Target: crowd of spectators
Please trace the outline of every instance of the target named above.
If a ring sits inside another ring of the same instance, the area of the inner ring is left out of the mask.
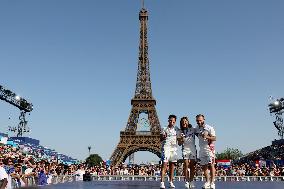
[[[68,166],[68,165],[61,162],[55,157],[51,157],[43,156],[38,153],[35,153],[33,150],[27,151],[19,146],[17,147],[6,145],[1,144],[0,149],[0,180],[5,177],[5,171],[8,177],[7,181],[10,188],[21,187],[29,185],[30,178],[31,178],[39,185],[43,185],[51,183],[51,179],[53,175],[64,175],[73,173],[77,169],[76,165],[72,165]]]
[[[249,163],[246,163],[242,164],[234,164],[231,166],[227,167],[217,166],[216,173],[217,176],[261,176],[284,176],[284,167],[277,166],[274,164],[276,166],[259,166],[259,164],[251,165],[247,164]]]
[[[232,166],[227,169],[221,168],[223,167],[218,167],[217,174],[221,175],[236,176],[284,176],[284,146],[283,142],[279,143],[276,143],[272,145],[265,147],[249,153],[242,157],[237,161],[234,162]]]

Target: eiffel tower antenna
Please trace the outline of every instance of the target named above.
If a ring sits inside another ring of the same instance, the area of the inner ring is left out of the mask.
[[[142,8],[146,8],[144,6],[144,0],[142,0]]]
[[[111,165],[115,167],[122,163],[129,157],[134,161],[133,154],[138,151],[147,151],[151,152],[161,158],[161,148],[160,135],[161,129],[160,124],[157,113],[155,107],[156,101],[153,97],[152,92],[150,76],[150,70],[148,54],[147,26],[148,17],[148,13],[144,6],[144,0],[142,0],[143,8],[139,11],[140,29],[140,40],[139,45],[138,66],[136,86],[134,97],[131,99],[131,103],[132,107],[125,130],[120,132],[120,140],[116,148],[110,157]],[[147,128],[147,131],[139,131],[139,126],[141,125]]]

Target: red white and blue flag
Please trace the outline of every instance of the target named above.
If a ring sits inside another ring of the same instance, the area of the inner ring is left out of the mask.
[[[217,160],[216,163],[217,161],[217,166],[221,166],[225,168],[227,168],[231,166],[231,160]]]

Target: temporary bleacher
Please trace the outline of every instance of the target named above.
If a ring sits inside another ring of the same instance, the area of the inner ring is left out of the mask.
[[[46,147],[40,145],[40,141],[39,140],[27,137],[9,137],[8,141],[10,145],[16,146],[20,147],[23,151],[25,153],[33,155],[39,160],[40,159],[45,159],[50,160],[55,159],[59,162],[65,164],[74,164],[78,163],[78,160],[63,154],[57,152],[53,149],[50,149]]]

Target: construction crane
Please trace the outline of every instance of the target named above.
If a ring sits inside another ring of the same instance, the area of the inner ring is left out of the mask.
[[[25,132],[29,132],[29,128],[27,127],[26,114],[27,112],[31,112],[33,109],[33,105],[25,99],[19,96],[13,92],[11,90],[7,89],[1,85],[0,86],[0,99],[20,109],[20,114],[19,118],[20,122],[19,122],[18,126],[13,127],[9,126],[9,131],[11,131],[17,133],[17,137],[21,137]]]
[[[270,100],[274,102],[269,103],[268,108],[270,112],[270,114],[274,114],[276,119],[273,123],[275,127],[278,131],[278,135],[279,135],[281,139],[284,139],[284,130],[283,119],[282,115],[284,112],[284,98],[281,98],[276,100],[275,101],[273,97],[271,97]]]

